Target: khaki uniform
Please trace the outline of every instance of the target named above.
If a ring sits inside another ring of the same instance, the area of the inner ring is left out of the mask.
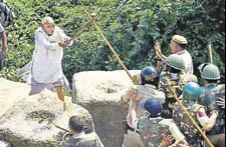
[[[97,133],[84,134],[86,133],[82,133],[77,135],[72,136],[69,140],[66,140],[62,142],[61,147],[104,147],[104,146],[100,140],[100,138],[95,134]]]
[[[125,134],[125,136],[123,146],[126,147],[143,147],[143,143],[141,139],[139,134],[136,131],[136,126],[137,128],[136,122],[141,116],[143,113],[142,105],[144,104],[147,99],[153,98],[158,100],[163,103],[165,99],[165,94],[156,90],[155,86],[147,84],[145,85],[137,85],[135,86],[131,89],[121,98],[125,100],[125,101],[129,99],[130,100],[129,105],[129,111],[127,117],[127,124],[129,129],[127,130],[127,134]],[[140,101],[138,102],[137,100],[139,99]]]

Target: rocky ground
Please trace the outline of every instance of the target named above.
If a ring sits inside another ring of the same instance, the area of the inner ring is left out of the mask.
[[[87,110],[78,105],[70,103],[72,98],[66,97],[67,105],[66,111],[63,111],[63,103],[58,99],[56,94],[48,91],[45,91],[40,94],[33,96],[28,96],[28,94],[30,87],[24,84],[8,81],[4,79],[0,79],[0,101],[1,99],[0,108],[0,140],[4,140],[11,143],[12,147],[50,147],[59,146],[59,142],[62,136],[66,132],[54,127],[53,122],[60,126],[67,129],[69,117],[73,115],[78,115],[84,118],[87,126],[93,127],[93,121],[91,116]]]
[[[131,80],[125,72],[126,71],[115,71],[111,72],[97,71],[92,71],[90,72],[83,72],[75,74],[73,78],[73,99],[66,96],[67,110],[63,112],[63,104],[57,97],[56,93],[45,91],[40,94],[32,96],[28,96],[30,86],[22,83],[18,83],[10,81],[4,79],[0,79],[0,140],[4,140],[11,143],[13,147],[53,147],[58,146],[62,136],[65,132],[55,127],[52,123],[53,122],[64,128],[68,128],[68,118],[73,115],[78,115],[84,118],[87,126],[95,130],[106,147],[120,147],[122,144],[124,136],[125,121],[128,110],[128,105],[121,106],[120,101],[121,96],[133,85]],[[131,75],[136,75],[140,73],[140,71],[130,71]]]

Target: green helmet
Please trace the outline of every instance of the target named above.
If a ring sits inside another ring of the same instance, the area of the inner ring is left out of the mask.
[[[200,85],[194,82],[190,82],[186,84],[185,83],[183,94],[183,99],[189,101],[197,101],[200,97],[202,92],[202,88],[199,86]]]
[[[212,64],[210,64],[206,66],[201,73],[201,77],[204,79],[209,80],[219,80],[221,78],[219,68],[216,66]]]
[[[173,54],[168,57],[167,58],[165,61],[165,63],[169,66],[178,70],[183,70],[185,67],[185,65],[184,61],[180,56],[176,54]]]
[[[204,68],[210,64],[212,63],[204,63],[200,65],[199,65],[198,69],[201,75],[202,71],[203,73]]]

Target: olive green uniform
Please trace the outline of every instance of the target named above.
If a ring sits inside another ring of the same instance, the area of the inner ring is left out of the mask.
[[[225,147],[225,109],[219,107],[221,106],[217,106],[217,102],[219,98],[221,98],[225,99],[225,85],[210,84],[203,87],[203,92],[201,97],[199,101],[200,104],[204,105],[207,109],[207,114],[210,115],[212,111],[216,110],[217,112],[218,110],[219,114],[217,118],[216,123],[212,129],[212,130],[207,132],[207,134],[209,138],[215,147]]]
[[[163,103],[163,108],[162,117],[165,118],[172,118],[172,114],[174,105],[176,102],[176,101],[173,95],[170,91],[168,87],[169,86],[173,86],[171,87],[175,90],[178,97],[182,94],[183,90],[183,83],[181,83],[181,78],[183,77],[179,74],[175,74],[167,72],[165,72],[161,74],[160,79],[159,86],[159,90],[164,92],[166,95],[166,99],[164,105]]]
[[[82,133],[77,135],[72,136],[69,140],[66,140],[62,142],[61,147],[104,147],[104,146],[97,135],[95,134],[97,133],[84,134],[86,133]]]

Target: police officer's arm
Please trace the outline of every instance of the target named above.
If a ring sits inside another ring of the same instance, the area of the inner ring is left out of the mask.
[[[137,109],[137,102],[132,102],[130,114],[131,119],[132,123],[133,126],[131,127],[136,128],[137,126],[137,124],[136,123],[138,119],[137,116],[136,107]]]
[[[159,147],[166,147],[170,146],[173,140],[173,137],[171,136],[167,136],[163,135],[162,138],[163,138],[161,143]]]
[[[197,113],[196,115],[198,119],[198,120],[202,126],[206,131],[210,131],[212,129],[216,122],[216,120],[218,116],[218,112],[215,110],[211,112],[211,116],[209,118],[208,115],[207,116],[206,112],[204,108],[201,108]]]
[[[167,57],[166,56],[162,54],[161,50],[161,46],[159,42],[157,40],[155,47],[157,56],[162,60],[166,60]]]
[[[225,99],[221,98],[219,98],[218,102],[217,100],[217,105],[221,107],[223,109],[225,109]]]
[[[121,104],[123,104],[123,105],[130,101],[130,100],[134,100],[136,96],[136,91],[134,86],[130,88],[121,98]]]
[[[173,147],[180,146],[180,144],[187,147],[189,146],[186,140],[185,141],[185,137],[176,125],[175,123],[171,123],[170,128],[169,128],[171,133],[173,137],[176,141],[174,144],[169,147]]]
[[[137,114],[136,109],[137,111],[138,103],[135,101],[130,101],[129,113],[130,125],[132,126],[129,126],[135,129],[136,131],[137,129],[139,119],[137,118]]]

